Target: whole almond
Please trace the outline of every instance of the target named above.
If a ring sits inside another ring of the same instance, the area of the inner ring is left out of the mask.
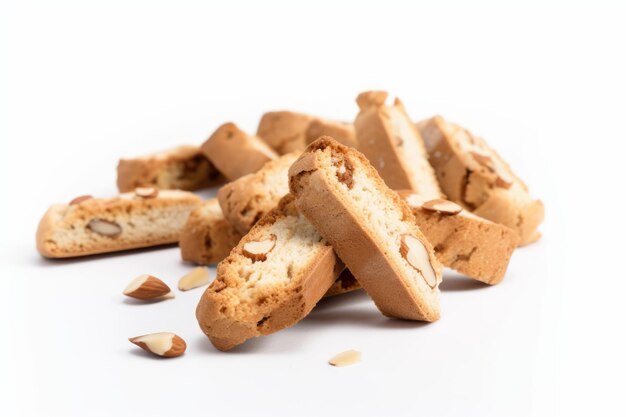
[[[429,254],[426,248],[422,242],[414,236],[406,234],[401,237],[400,253],[405,259],[422,277],[428,286],[432,288],[435,288],[437,284],[437,276],[431,263]]]
[[[173,298],[174,296],[168,285],[158,278],[147,274],[143,274],[132,280],[124,290],[123,294],[133,298],[144,300],[153,300],[158,299]]]
[[[159,332],[131,338],[128,338],[130,342],[153,354],[161,357],[170,358],[182,355],[186,349],[186,344],[184,340],[176,334],[169,332]]]

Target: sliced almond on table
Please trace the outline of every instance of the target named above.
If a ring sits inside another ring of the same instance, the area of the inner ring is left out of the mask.
[[[158,356],[167,358],[176,357],[182,355],[186,349],[186,344],[184,340],[176,334],[169,332],[159,332],[131,338],[129,338],[129,341],[145,350]]]
[[[79,204],[84,201],[89,200],[93,198],[93,196],[89,195],[82,195],[77,197],[76,197],[69,202],[69,205],[75,205]]]
[[[361,361],[361,356],[362,358],[361,352],[354,350],[348,350],[338,354],[331,358],[328,363],[333,366],[339,367],[352,365],[357,363]]]
[[[207,268],[202,267],[195,268],[187,274],[180,278],[178,285],[178,289],[182,291],[186,291],[208,284],[210,280],[209,272]]]
[[[448,215],[455,215],[461,212],[463,209],[461,206],[453,202],[443,199],[436,199],[425,202],[421,207],[426,210]]]
[[[434,289],[437,284],[437,277],[434,269],[431,264],[429,254],[426,248],[422,242],[414,236],[406,234],[401,237],[400,253],[406,260],[422,277],[428,286]]]
[[[124,290],[123,294],[133,298],[144,300],[164,299],[169,298],[174,298],[174,295],[168,285],[158,278],[147,274],[143,274],[132,280]]]
[[[142,198],[153,198],[158,196],[158,189],[151,187],[139,187],[135,188],[135,195]]]
[[[87,228],[96,233],[104,236],[111,237],[115,237],[121,234],[122,230],[121,226],[115,222],[102,219],[91,219],[87,225]]]
[[[248,242],[244,244],[242,249],[244,256],[248,257],[254,261],[265,261],[267,258],[267,254],[272,251],[275,246],[276,236],[273,234],[266,239],[259,241],[254,241]]]

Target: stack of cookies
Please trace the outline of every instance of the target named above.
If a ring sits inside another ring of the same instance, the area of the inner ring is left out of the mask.
[[[368,91],[357,96],[359,111],[353,124],[286,111],[265,113],[254,136],[229,123],[221,125],[202,146],[182,146],[163,152],[119,161],[117,185],[121,194],[112,198],[77,197],[67,204],[53,205],[41,220],[37,235],[37,249],[48,258],[75,257],[179,242],[183,260],[200,265],[217,264],[217,275],[200,299],[196,313],[200,327],[217,349],[229,350],[248,339],[287,328],[304,318],[322,298],[363,288],[384,316],[408,320],[435,321],[441,316],[439,288],[444,267],[451,268],[468,277],[492,285],[502,281],[514,249],[540,239],[538,228],[543,219],[543,204],[530,196],[527,186],[483,139],[438,116],[414,124],[398,99],[388,105],[386,92]],[[191,191],[219,185],[217,197],[204,201]]]

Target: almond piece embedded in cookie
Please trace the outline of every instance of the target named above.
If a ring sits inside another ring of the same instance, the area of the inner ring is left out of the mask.
[[[144,300],[152,300],[162,298],[173,298],[173,294],[168,286],[160,279],[148,274],[143,274],[132,280],[124,290],[123,294],[133,298]]]
[[[178,285],[178,289],[182,291],[186,291],[208,284],[210,280],[208,269],[204,267],[197,267],[182,277],[179,281]]]
[[[130,342],[140,347],[146,351],[158,356],[168,358],[176,357],[182,355],[186,349],[186,344],[184,340],[176,334],[169,332],[161,332],[130,338],[129,339]]]
[[[137,187],[134,192],[136,196],[143,198],[154,198],[158,196],[158,189],[151,187]]]
[[[455,215],[461,212],[463,209],[461,206],[453,202],[443,199],[435,199],[423,203],[422,208],[428,211],[438,212],[438,213],[446,215]]]
[[[105,236],[111,237],[115,237],[121,234],[122,230],[121,226],[114,222],[102,219],[93,219],[87,224],[87,228],[96,233]]]
[[[329,364],[333,366],[340,367],[352,365],[357,363],[361,361],[361,352],[354,350],[350,350],[343,352],[336,355],[329,360]]]
[[[244,245],[242,249],[244,255],[249,258],[254,262],[259,261],[265,261],[267,258],[267,254],[272,251],[275,246],[276,236],[273,234],[268,238],[261,241],[257,241],[249,242]]]
[[[430,288],[435,288],[437,284],[437,278],[434,270],[431,264],[428,252],[420,240],[411,235],[406,234],[401,237],[400,253],[412,267],[418,271]]]
[[[84,201],[89,200],[93,198],[93,196],[89,195],[82,195],[72,199],[69,203],[69,205],[75,205],[79,204]]]

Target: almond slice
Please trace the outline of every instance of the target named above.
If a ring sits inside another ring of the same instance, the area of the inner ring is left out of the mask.
[[[186,291],[208,284],[210,280],[208,269],[204,267],[198,267],[181,277],[178,283],[178,289],[182,291]]]
[[[112,221],[101,219],[96,218],[89,221],[87,228],[96,233],[104,236],[111,237],[116,237],[122,233],[122,229],[120,225]]]
[[[361,352],[354,350],[347,350],[336,355],[330,359],[328,363],[333,366],[340,367],[352,365],[357,363],[361,361],[361,356],[362,358]]]
[[[136,187],[134,191],[136,196],[143,198],[153,198],[157,197],[159,192],[158,189],[151,187]]]
[[[93,198],[93,196],[89,195],[83,195],[76,197],[69,202],[69,205],[76,205],[81,203],[82,202]]]
[[[430,288],[435,288],[437,284],[437,277],[434,269],[431,263],[429,254],[424,244],[414,236],[407,234],[401,236],[400,253],[411,266],[419,273]]]
[[[174,295],[171,291],[168,285],[158,278],[147,274],[143,274],[132,280],[127,286],[123,292],[123,294],[133,298],[144,300],[150,300],[170,298],[174,298]]]
[[[268,238],[260,241],[253,241],[245,243],[242,248],[243,254],[254,262],[259,261],[265,261],[267,258],[267,254],[272,251],[275,246],[276,239],[276,235],[272,234]]]
[[[434,199],[423,203],[422,208],[428,211],[438,212],[438,213],[446,215],[455,215],[461,212],[463,209],[461,206],[453,202],[443,199]]]
[[[131,338],[129,338],[129,341],[147,351],[161,357],[171,358],[182,355],[186,349],[186,344],[184,340],[176,334],[169,332],[159,332]]]

